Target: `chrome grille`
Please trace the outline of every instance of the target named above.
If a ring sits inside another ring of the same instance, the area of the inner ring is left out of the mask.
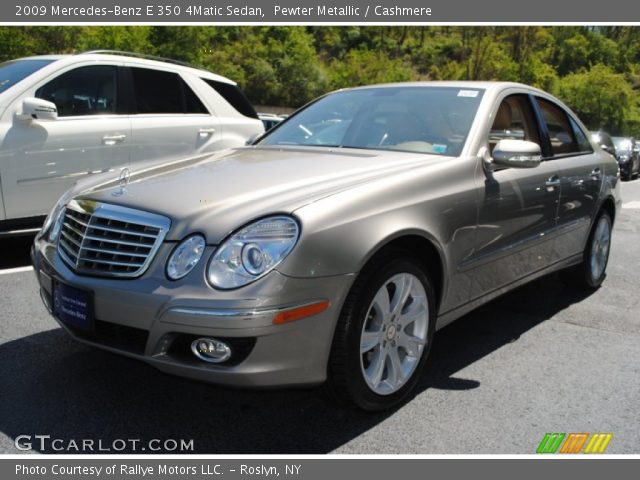
[[[120,277],[135,277],[141,275],[148,267],[164,238],[170,226],[170,220],[163,216],[119,206],[87,200],[71,200],[64,211],[58,242],[58,250],[62,258],[75,272],[88,275]]]

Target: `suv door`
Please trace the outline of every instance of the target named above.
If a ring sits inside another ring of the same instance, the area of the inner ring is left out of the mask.
[[[555,259],[554,246],[547,236],[555,227],[560,182],[556,163],[544,161],[535,168],[479,168],[476,180],[479,200],[478,224],[475,252],[470,261],[474,265],[471,300],[495,291],[544,267]],[[542,145],[542,138],[537,117],[528,94],[520,93],[506,96],[495,106],[493,116],[494,120],[487,139],[487,146],[490,152],[501,139],[515,139],[531,141]]]
[[[564,108],[548,99],[536,97],[536,102],[548,134],[548,160],[557,165],[561,182],[558,215],[559,234],[556,243],[556,251],[563,258],[582,253],[592,219],[596,209],[603,178],[602,168],[585,132],[574,118]]]
[[[2,148],[3,163],[2,178],[2,188],[7,218],[19,218],[47,214],[58,198],[80,178],[88,174],[103,172],[128,163],[130,126],[128,117],[119,113],[119,94],[118,69],[116,65],[94,65],[72,68],[52,79],[35,86],[19,97],[8,111],[16,111],[24,98],[35,96],[55,103],[58,110],[58,119],[50,121],[23,121],[14,119],[5,136]]]
[[[129,67],[134,101],[134,111],[131,117],[133,142],[131,156],[132,162],[154,159],[160,160],[180,156],[188,155],[208,150],[210,146],[214,145],[220,135],[218,119],[210,113],[200,99],[178,73],[147,68]]]

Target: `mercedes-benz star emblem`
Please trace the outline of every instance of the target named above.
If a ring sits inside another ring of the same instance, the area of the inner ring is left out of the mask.
[[[130,181],[130,170],[126,167],[121,170],[119,177],[119,184],[120,190],[112,193],[115,196],[119,196],[125,193]]]

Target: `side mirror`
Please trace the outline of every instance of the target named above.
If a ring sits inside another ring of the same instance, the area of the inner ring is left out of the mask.
[[[537,143],[521,140],[504,139],[499,141],[495,147],[492,154],[493,162],[496,166],[516,168],[530,168],[537,167],[541,162],[541,151],[540,147]]]
[[[600,145],[603,150],[610,153],[611,152],[611,148],[607,145],[606,144],[602,144]]]
[[[58,113],[56,105],[49,101],[38,98],[27,98],[23,100],[22,105],[21,112],[17,114],[17,117],[23,120],[37,120],[41,121],[54,120],[58,119]]]

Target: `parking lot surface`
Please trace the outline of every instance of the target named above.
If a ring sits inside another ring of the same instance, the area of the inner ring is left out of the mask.
[[[568,288],[553,274],[495,300],[437,333],[429,366],[413,399],[395,411],[373,414],[338,407],[315,390],[235,391],[168,376],[142,363],[80,345],[68,337],[47,314],[39,299],[34,272],[19,268],[28,264],[28,239],[0,242],[0,432],[0,453],[19,453],[13,441],[20,435],[47,435],[64,441],[89,439],[109,445],[116,439],[193,439],[194,453],[348,453],[377,454],[534,453],[546,432],[608,432],[614,434],[606,453],[640,453],[640,205],[640,180],[622,183],[623,205],[616,222],[607,279],[598,291],[588,294]],[[35,451],[54,453],[51,449],[34,446]]]

